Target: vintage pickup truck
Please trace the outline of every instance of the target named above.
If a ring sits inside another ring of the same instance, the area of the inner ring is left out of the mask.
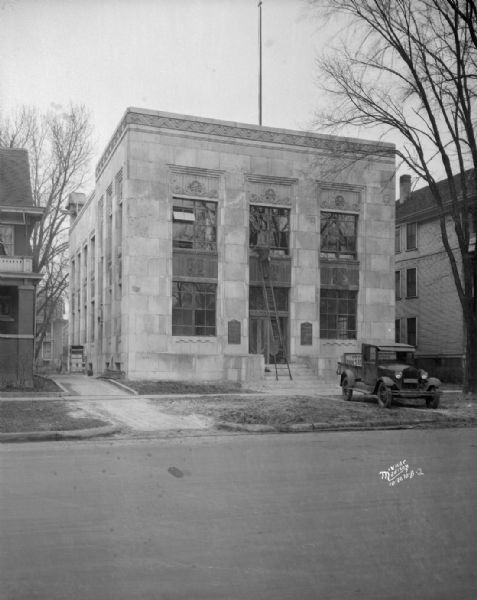
[[[387,408],[391,406],[393,397],[416,398],[424,398],[428,408],[437,408],[440,400],[440,380],[429,376],[427,372],[414,366],[414,358],[415,348],[406,344],[394,343],[379,345],[362,343],[362,353],[344,353],[343,360],[338,363],[338,373],[344,399],[351,401],[354,389],[377,396],[379,406]]]

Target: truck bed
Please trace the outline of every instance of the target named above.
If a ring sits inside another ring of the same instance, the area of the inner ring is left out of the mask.
[[[361,375],[362,367],[362,353],[345,353],[343,356],[343,360],[338,362],[338,366],[337,375],[341,374],[345,369],[352,369],[355,374],[359,377]]]
[[[343,356],[343,360],[338,364],[341,364],[351,366],[362,366],[362,354],[360,353],[345,353]]]

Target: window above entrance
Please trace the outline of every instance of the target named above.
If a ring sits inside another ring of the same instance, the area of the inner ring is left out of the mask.
[[[266,312],[267,308],[265,302],[263,286],[249,286],[249,311],[255,311]],[[288,313],[288,295],[289,289],[284,287],[274,287],[273,289],[276,306],[278,312],[284,312]]]
[[[290,210],[285,208],[270,207],[250,205],[249,228],[249,244],[250,248],[269,248],[271,255],[289,255]]]

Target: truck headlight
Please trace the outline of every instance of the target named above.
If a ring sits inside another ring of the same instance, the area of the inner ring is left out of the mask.
[[[396,373],[395,377],[398,381],[399,380],[402,378],[402,372],[398,372],[399,373]]]
[[[422,380],[426,380],[428,377],[428,373],[425,371],[421,371],[420,376],[420,377]]]

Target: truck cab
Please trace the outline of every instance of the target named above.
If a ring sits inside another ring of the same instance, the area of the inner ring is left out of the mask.
[[[427,407],[437,408],[440,396],[439,390],[441,382],[436,378],[430,377],[426,371],[416,368],[414,359],[415,347],[406,344],[388,343],[382,345],[363,343],[361,353],[345,354],[343,360],[338,363],[338,372],[343,393],[344,399],[351,400],[354,389],[365,393],[377,395],[379,407],[391,407],[392,397],[425,398]]]

